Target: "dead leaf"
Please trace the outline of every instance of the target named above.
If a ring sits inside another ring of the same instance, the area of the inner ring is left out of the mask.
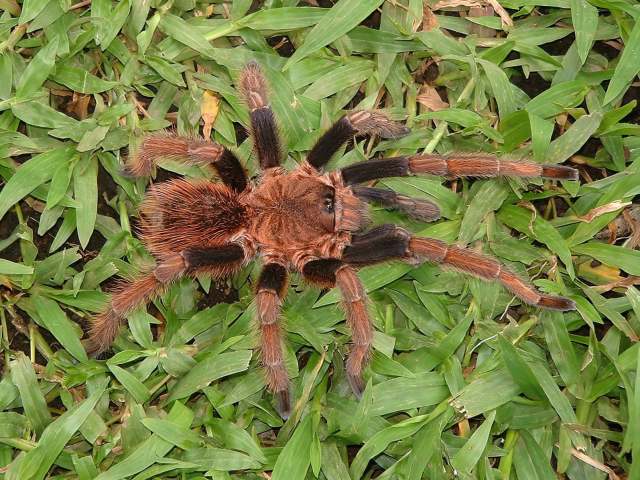
[[[423,15],[421,27],[421,31],[431,31],[435,29],[439,26],[437,19],[430,7],[425,3],[423,6]]]
[[[211,135],[212,127],[217,117],[219,110],[219,98],[212,92],[205,90],[202,97],[201,112],[201,116],[204,122],[203,133],[204,138],[209,139]]]
[[[610,203],[594,208],[584,215],[577,217],[582,221],[588,223],[592,222],[596,218],[605,214],[613,212],[632,204],[629,202],[615,201]]]
[[[486,0],[492,6],[496,13],[500,16],[502,23],[503,28],[507,26],[509,27],[513,27],[514,23],[507,11],[505,10],[497,0]]]
[[[429,85],[424,84],[421,88],[420,93],[417,97],[417,101],[431,111],[436,111],[448,108],[449,106],[448,102],[443,101],[435,88]]]

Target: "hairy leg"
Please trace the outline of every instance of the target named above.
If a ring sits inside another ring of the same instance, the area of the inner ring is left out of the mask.
[[[350,328],[352,337],[352,344],[346,364],[347,377],[354,393],[359,397],[365,389],[362,377],[362,372],[368,361],[373,340],[373,327],[367,309],[367,296],[365,290],[354,269],[348,265],[344,265],[335,272],[336,283],[342,294],[343,305],[346,312],[347,322]]]
[[[345,248],[342,260],[355,266],[362,266],[395,259],[399,259],[412,262],[419,261],[428,261],[450,267],[485,280],[498,281],[511,292],[525,302],[538,307],[564,311],[575,309],[575,304],[567,298],[543,294],[509,270],[495,259],[479,254],[472,250],[449,245],[439,240],[430,238],[413,236],[402,228],[397,227],[386,234],[355,243]]]
[[[318,169],[324,166],[345,142],[357,134],[376,134],[384,138],[396,138],[405,135],[409,132],[408,128],[401,124],[390,120],[384,113],[374,110],[365,110],[361,111],[355,111],[345,115],[336,122],[320,137],[307,156],[308,163]]]
[[[401,177],[419,174],[426,174],[457,177],[461,176],[484,177],[510,176],[517,177],[541,177],[562,180],[578,180],[578,170],[561,165],[544,165],[529,161],[503,160],[491,155],[477,154],[459,154],[450,156],[430,155],[418,155],[407,157],[397,157],[361,162],[346,167],[340,170],[345,184],[355,184],[388,177]]]
[[[279,166],[282,156],[282,150],[275,117],[268,100],[266,81],[259,65],[255,62],[250,62],[242,72],[239,83],[241,91],[250,111],[251,128],[257,153],[261,168],[265,169]]]
[[[139,146],[130,158],[125,171],[132,176],[143,176],[150,175],[155,164],[162,158],[168,158],[182,161],[187,164],[201,166],[210,164],[215,168],[223,183],[239,193],[246,188],[248,180],[244,169],[237,158],[232,152],[221,145],[202,139],[185,137],[172,133],[163,132],[145,136]]]
[[[245,253],[239,245],[230,244],[216,248],[200,249],[187,249],[179,254],[175,254],[161,261],[153,271],[142,275],[131,281],[121,282],[112,292],[111,302],[106,310],[92,319],[87,346],[87,350],[94,355],[99,354],[109,349],[127,315],[140,306],[145,304],[155,297],[161,294],[170,283],[184,275],[204,272],[221,276],[226,275],[241,265],[245,258]]]
[[[368,313],[366,292],[356,273],[355,269],[337,258],[326,258],[309,261],[300,269],[305,279],[322,287],[328,288],[337,286],[342,294],[343,307],[345,311],[347,323],[351,330],[352,340],[349,356],[346,363],[347,377],[353,391],[358,397],[362,394],[364,387],[362,372],[368,361],[373,339],[373,327]]]
[[[289,391],[289,379],[284,362],[282,343],[283,339],[279,322],[282,300],[286,292],[288,281],[287,269],[278,263],[269,263],[264,266],[258,281],[256,294],[257,314],[260,331],[260,342],[261,360],[266,376],[267,385],[270,391],[276,396],[278,411],[283,418],[288,418],[291,411],[291,401]]]
[[[413,218],[427,222],[436,220],[440,218],[440,210],[437,205],[427,200],[413,198],[397,194],[393,190],[371,187],[366,187],[357,185],[351,188],[355,195],[359,198],[367,202],[373,202],[378,203],[385,207],[396,209]]]

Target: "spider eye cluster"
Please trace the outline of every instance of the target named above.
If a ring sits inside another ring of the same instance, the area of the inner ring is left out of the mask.
[[[324,198],[324,203],[323,203],[325,211],[329,213],[333,213],[334,211],[334,201],[333,196],[328,196]]]

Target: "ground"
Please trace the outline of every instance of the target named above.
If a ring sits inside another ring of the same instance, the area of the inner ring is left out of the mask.
[[[0,0],[0,370],[0,478],[25,480],[49,478],[90,479],[410,479],[640,479],[640,462],[631,461],[640,449],[640,319],[640,262],[634,198],[640,192],[639,11],[636,4],[610,1],[441,0],[199,1],[194,0],[94,1]],[[288,147],[287,167],[302,161],[317,135],[350,108],[380,108],[413,130],[403,139],[357,138],[329,164],[333,168],[369,158],[406,154],[472,151],[574,166],[580,170],[580,182],[498,179],[401,178],[378,182],[403,194],[432,200],[441,207],[442,219],[432,224],[413,221],[395,212],[373,208],[373,221],[399,223],[409,230],[494,255],[546,292],[568,296],[578,304],[576,312],[552,313],[525,306],[499,286],[427,265],[390,264],[361,270],[376,328],[375,348],[365,376],[369,383],[361,400],[352,396],[343,371],[349,337],[337,292],[310,288],[294,275],[284,310],[288,362],[296,402],[291,418],[281,421],[264,384],[254,347],[252,290],[259,270],[253,263],[227,282],[181,280],[157,301],[131,315],[111,351],[97,359],[87,357],[83,342],[90,317],[104,307],[110,286],[153,264],[136,235],[138,207],[148,184],[179,176],[212,177],[212,171],[164,162],[152,179],[133,180],[121,174],[128,152],[145,132],[169,128],[188,135],[204,134],[232,148],[252,175],[257,173],[251,142],[247,138],[248,116],[235,88],[239,71],[250,59],[261,63],[271,85],[272,103]]]

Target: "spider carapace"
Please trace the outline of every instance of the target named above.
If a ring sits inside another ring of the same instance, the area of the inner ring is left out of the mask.
[[[266,81],[257,63],[249,63],[239,78],[240,91],[249,109],[255,150],[262,172],[257,182],[251,182],[234,153],[217,143],[165,133],[146,136],[126,167],[132,175],[150,175],[156,160],[169,157],[197,165],[212,165],[221,181],[178,179],[152,186],[141,208],[141,238],[157,261],[155,269],[121,284],[113,292],[109,308],[92,321],[89,343],[94,353],[108,349],[128,313],[161,293],[174,279],[205,273],[217,278],[228,276],[258,255],[264,264],[256,285],[257,327],[259,331],[261,360],[269,390],[275,394],[279,411],[285,417],[290,411],[289,378],[284,364],[279,310],[288,287],[288,272],[298,271],[307,282],[326,288],[338,286],[353,340],[346,364],[347,377],[356,395],[363,390],[362,373],[371,349],[373,330],[367,307],[367,295],[356,273],[361,266],[396,260],[418,263],[428,261],[450,267],[489,281],[497,281],[523,301],[534,306],[562,310],[574,309],[571,299],[543,294],[495,260],[469,249],[452,246],[436,239],[419,237],[396,225],[368,226],[367,211],[369,202],[400,210],[411,217],[430,222],[440,217],[437,205],[367,184],[382,178],[427,174],[452,177],[463,176],[483,177],[510,176],[577,180],[579,172],[569,167],[503,159],[483,154],[401,156],[360,162],[326,174],[322,168],[350,137],[361,134],[374,134],[384,138],[396,138],[409,131],[379,111],[357,111],[346,114],[321,136],[300,166],[291,172],[279,167],[283,155],[276,122],[268,101]]]

